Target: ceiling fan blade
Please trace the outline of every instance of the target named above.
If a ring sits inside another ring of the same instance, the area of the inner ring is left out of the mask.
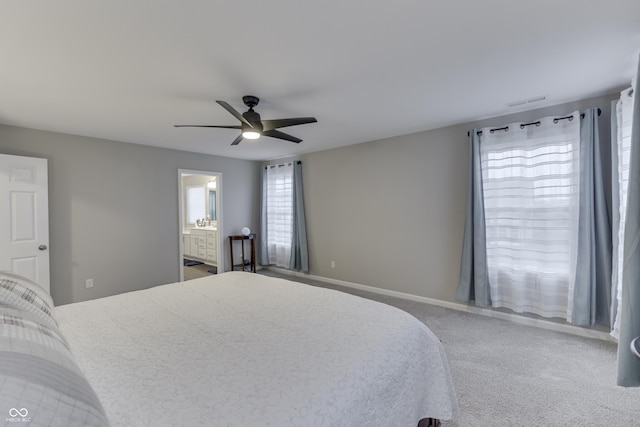
[[[275,130],[271,129],[273,130],[263,131],[262,135],[272,137],[274,138],[286,140],[291,142],[298,143],[302,141],[302,140],[298,138],[282,132]]]
[[[234,145],[238,145],[243,139],[243,137],[241,133],[232,143],[231,145],[234,146]]]
[[[216,102],[224,108],[235,117],[243,123],[253,128],[254,126],[246,119],[236,110],[230,105],[227,102],[218,100]]]
[[[314,117],[301,117],[299,118],[294,118],[271,120],[262,120],[263,130],[270,130],[285,127],[318,122]]]
[[[241,126],[228,126],[208,125],[174,125],[174,127],[196,127],[213,128],[217,128],[236,129],[241,129]]]

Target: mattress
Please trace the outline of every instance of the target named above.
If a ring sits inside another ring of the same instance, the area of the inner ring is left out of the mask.
[[[143,425],[154,426],[199,425],[226,426],[416,426],[422,418],[452,419],[456,411],[457,403],[445,353],[437,337],[422,323],[404,311],[384,304],[336,291],[251,273],[229,272],[222,274],[89,301],[56,307],[56,317],[80,367],[95,390],[113,426]]]

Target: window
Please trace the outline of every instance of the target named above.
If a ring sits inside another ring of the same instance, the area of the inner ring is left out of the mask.
[[[283,267],[289,267],[291,255],[291,247],[293,228],[293,164],[289,164],[271,165],[267,167],[266,176],[267,181],[266,186],[266,210],[267,244],[268,263]]]
[[[614,230],[618,237],[617,256],[614,260],[613,268],[617,270],[617,274],[613,274],[615,282],[613,286],[616,291],[614,297],[617,298],[617,306],[620,307],[622,294],[623,263],[624,257],[624,241],[626,214],[630,159],[632,120],[634,108],[634,99],[631,88],[622,92],[620,100],[616,103],[617,135],[617,141],[613,141],[617,146],[618,158],[611,161],[617,161],[618,171],[619,225],[618,230]],[[619,337],[620,309],[618,309],[611,334],[617,338]]]
[[[193,186],[187,187],[186,202],[188,224],[196,224],[197,220],[206,218],[205,201],[205,186]]]
[[[542,119],[538,125],[510,126],[507,130],[483,131],[480,147],[484,206],[485,210],[487,264],[492,305],[511,309],[517,312],[529,312],[548,317],[571,317],[573,284],[575,276],[578,214],[580,115],[576,112],[571,120],[565,119],[554,123],[551,118]]]

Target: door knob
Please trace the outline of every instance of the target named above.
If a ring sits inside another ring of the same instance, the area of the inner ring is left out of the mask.
[[[41,245],[37,248],[42,251],[43,251],[47,249],[47,246],[45,245]]]

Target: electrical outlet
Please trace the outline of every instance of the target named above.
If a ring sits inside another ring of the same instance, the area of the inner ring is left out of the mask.
[[[86,282],[86,288],[92,288],[94,286],[94,282],[93,279],[87,279]]]
[[[331,268],[334,269],[336,268],[336,264],[335,261],[332,260],[331,263]]]

